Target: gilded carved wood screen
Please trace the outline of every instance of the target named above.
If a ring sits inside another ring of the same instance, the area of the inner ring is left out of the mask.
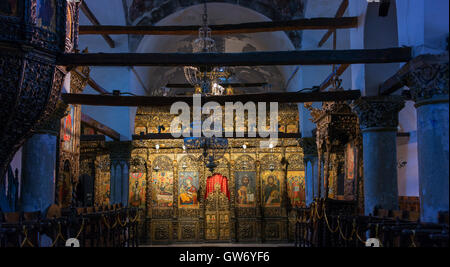
[[[147,241],[154,244],[164,244],[176,242],[280,242],[293,239],[288,230],[294,226],[289,220],[289,212],[287,199],[291,199],[292,204],[299,206],[303,204],[302,181],[304,177],[303,152],[296,138],[279,138],[277,146],[272,149],[260,147],[261,138],[229,138],[229,147],[212,174],[199,158],[201,151],[197,153],[188,153],[183,150],[183,139],[140,139],[140,133],[150,134],[160,132],[169,131],[171,124],[167,122],[171,117],[165,113],[169,109],[138,108],[134,132],[138,134],[131,143],[129,179],[129,205],[142,207],[145,211],[141,216],[142,232]],[[281,108],[279,119],[280,131],[298,134],[298,110],[296,105]],[[226,181],[226,189],[215,190],[215,184],[208,182],[208,178]]]

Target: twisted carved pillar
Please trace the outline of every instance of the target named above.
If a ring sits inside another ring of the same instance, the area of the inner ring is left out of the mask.
[[[428,222],[438,222],[438,212],[449,212],[449,95],[449,60],[448,53],[441,55],[428,55],[420,56],[412,61],[416,64],[411,64],[410,72],[407,78],[407,83],[411,90],[412,99],[416,102],[417,116],[417,135],[420,201],[421,205],[421,220]]]
[[[404,107],[404,101],[402,97],[398,96],[390,96],[386,97],[364,97],[355,101],[352,105],[353,109],[359,117],[360,127],[362,131],[363,141],[364,186],[365,214],[373,214],[375,208],[389,209],[394,210],[398,209],[397,159],[397,147],[396,140],[397,136],[398,116],[399,111]]]
[[[299,140],[301,146],[303,150],[304,156],[305,173],[306,197],[306,205],[310,205],[315,198],[319,198],[319,187],[318,164],[318,154],[316,142],[315,138],[311,137],[309,138],[303,138]]]

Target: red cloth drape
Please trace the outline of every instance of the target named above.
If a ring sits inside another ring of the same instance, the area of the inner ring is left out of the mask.
[[[230,194],[228,186],[228,181],[227,177],[221,175],[221,174],[216,173],[211,176],[207,178],[206,184],[206,188],[205,199],[207,198],[210,193],[214,192],[214,188],[216,183],[220,184],[220,188],[221,192],[225,194],[228,198],[230,201]]]

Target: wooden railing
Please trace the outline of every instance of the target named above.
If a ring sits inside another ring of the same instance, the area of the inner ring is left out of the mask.
[[[49,209],[44,219],[39,212],[31,213],[6,213],[0,214],[0,247],[60,247],[69,246],[72,244],[66,244],[67,240],[76,239],[79,243],[81,247],[135,247],[139,246],[138,237],[139,209],[135,208],[122,207],[121,205],[114,205],[99,207],[73,208],[62,210],[53,204]]]
[[[373,245],[377,246],[378,241],[380,247],[448,247],[449,243],[449,237],[448,233],[449,229],[448,221],[440,223],[422,223],[419,221],[410,221],[399,218],[393,218],[374,216],[365,216],[357,215],[353,212],[355,206],[351,202],[331,200],[317,199],[307,208],[297,209],[297,220],[295,230],[295,246],[300,247],[363,247]],[[369,242],[375,239],[375,243]]]

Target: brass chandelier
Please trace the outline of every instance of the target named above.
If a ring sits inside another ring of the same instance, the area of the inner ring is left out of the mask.
[[[225,88],[220,85],[220,80],[226,80],[232,76],[230,69],[231,68],[207,66],[198,67],[194,66],[184,66],[184,74],[186,79],[195,89],[195,93],[205,95],[214,95],[233,94],[233,88]],[[204,5],[202,19],[202,27],[199,28],[199,33],[198,38],[193,41],[193,53],[206,53],[217,52],[215,41],[211,36],[211,29],[208,25],[208,18],[206,1],[204,1]]]

